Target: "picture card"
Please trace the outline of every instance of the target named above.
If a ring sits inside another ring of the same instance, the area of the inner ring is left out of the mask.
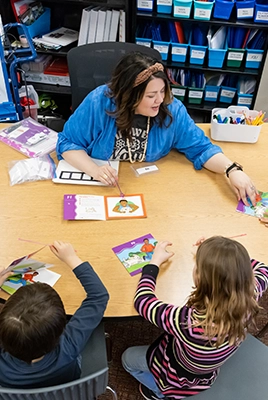
[[[236,211],[241,212],[247,215],[253,216],[259,218],[261,218],[265,216],[268,216],[268,192],[265,192],[259,191],[257,195],[256,196],[256,204],[257,205],[253,206],[249,198],[247,199],[251,206],[247,206],[240,200],[237,206]]]
[[[64,220],[103,220],[133,218],[147,218],[143,196],[142,194],[135,194],[125,195],[124,197],[116,196],[107,196],[85,195],[66,194],[64,197]]]
[[[141,273],[143,267],[149,263],[151,259],[157,242],[153,236],[149,232],[148,234],[132,240],[112,248],[113,251],[131,276]]]
[[[10,265],[3,271],[0,274],[1,275],[9,271],[13,271],[15,273],[27,272],[30,271],[35,270],[45,265],[43,264],[45,263],[34,260],[31,260],[30,257],[31,257],[46,247],[46,246],[47,245],[43,246],[37,250],[27,255],[21,257],[12,261]]]

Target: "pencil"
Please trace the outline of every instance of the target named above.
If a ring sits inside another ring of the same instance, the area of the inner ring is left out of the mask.
[[[123,199],[124,195],[124,194],[121,189],[117,180],[115,180],[116,185],[120,193],[120,197],[122,197]],[[110,161],[108,158],[108,162],[109,166],[113,167],[112,166]]]

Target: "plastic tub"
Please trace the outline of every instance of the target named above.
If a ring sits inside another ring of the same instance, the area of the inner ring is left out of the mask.
[[[174,0],[174,4],[173,13],[174,17],[187,18],[191,17],[190,16],[193,0]]]
[[[158,50],[161,55],[163,61],[166,61],[168,57],[169,47],[169,42],[160,41],[152,40],[153,46],[154,49]]]
[[[179,62],[185,62],[189,45],[187,44],[171,43],[171,57],[172,61]]]
[[[172,12],[172,0],[157,0],[157,11],[158,13],[162,13],[171,14]]]
[[[181,86],[171,85],[171,90],[175,98],[179,99],[180,101],[184,101],[186,95],[187,87],[185,86]]]
[[[227,67],[232,67],[239,68],[241,65],[244,57],[245,51],[245,49],[241,49],[229,48],[227,54]]]
[[[136,37],[135,42],[136,44],[143,45],[147,47],[151,47],[151,39],[145,38]]]
[[[45,10],[43,14],[32,24],[26,27],[31,37],[32,38],[36,36],[39,36],[49,32],[50,30],[50,24],[51,12],[50,8],[45,8]]]
[[[236,88],[229,87],[225,86],[221,86],[220,93],[219,101],[223,103],[227,103],[230,104],[232,103],[237,90]]]
[[[188,103],[191,104],[201,104],[203,97],[204,93],[204,89],[189,87],[188,90]]]
[[[218,97],[220,89],[220,86],[218,86],[206,85],[204,95],[204,100],[206,101],[213,102],[217,102]]]
[[[249,19],[253,18],[254,12],[255,1],[253,0],[236,0],[237,18],[238,19]]]
[[[150,12],[153,11],[153,5],[154,1],[152,0],[137,0],[137,10],[140,11],[146,11]]]
[[[252,103],[253,97],[253,95],[251,94],[238,93],[240,92],[237,93],[238,96],[237,101],[237,105],[240,106],[246,106],[250,108]]]
[[[209,67],[222,68],[225,58],[227,52],[227,48],[225,49],[212,49],[208,48],[208,65]]]
[[[231,13],[233,9],[234,3],[235,5],[235,0],[215,0],[215,3],[213,11],[213,17],[216,18],[220,19],[229,20]]]
[[[205,20],[210,20],[213,6],[214,4],[214,0],[202,1],[194,0],[194,19]]]
[[[246,68],[252,68],[257,69],[260,67],[262,60],[264,52],[264,50],[247,49],[246,58],[246,62],[245,64]]]
[[[268,4],[267,0],[257,0],[255,4],[254,21],[254,22],[261,23],[268,23]]]

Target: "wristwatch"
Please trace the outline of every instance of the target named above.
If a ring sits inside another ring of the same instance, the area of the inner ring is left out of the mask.
[[[239,163],[235,162],[234,161],[231,165],[226,168],[225,173],[228,179],[229,177],[229,175],[231,171],[235,169],[236,170],[244,171],[243,170],[242,164],[241,166]]]

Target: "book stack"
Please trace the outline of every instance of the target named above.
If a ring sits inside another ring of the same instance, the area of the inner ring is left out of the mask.
[[[125,42],[125,11],[112,9],[112,10],[99,7],[90,6],[84,9],[83,9],[80,27],[78,41],[78,46],[90,43],[112,41],[120,41]]]

